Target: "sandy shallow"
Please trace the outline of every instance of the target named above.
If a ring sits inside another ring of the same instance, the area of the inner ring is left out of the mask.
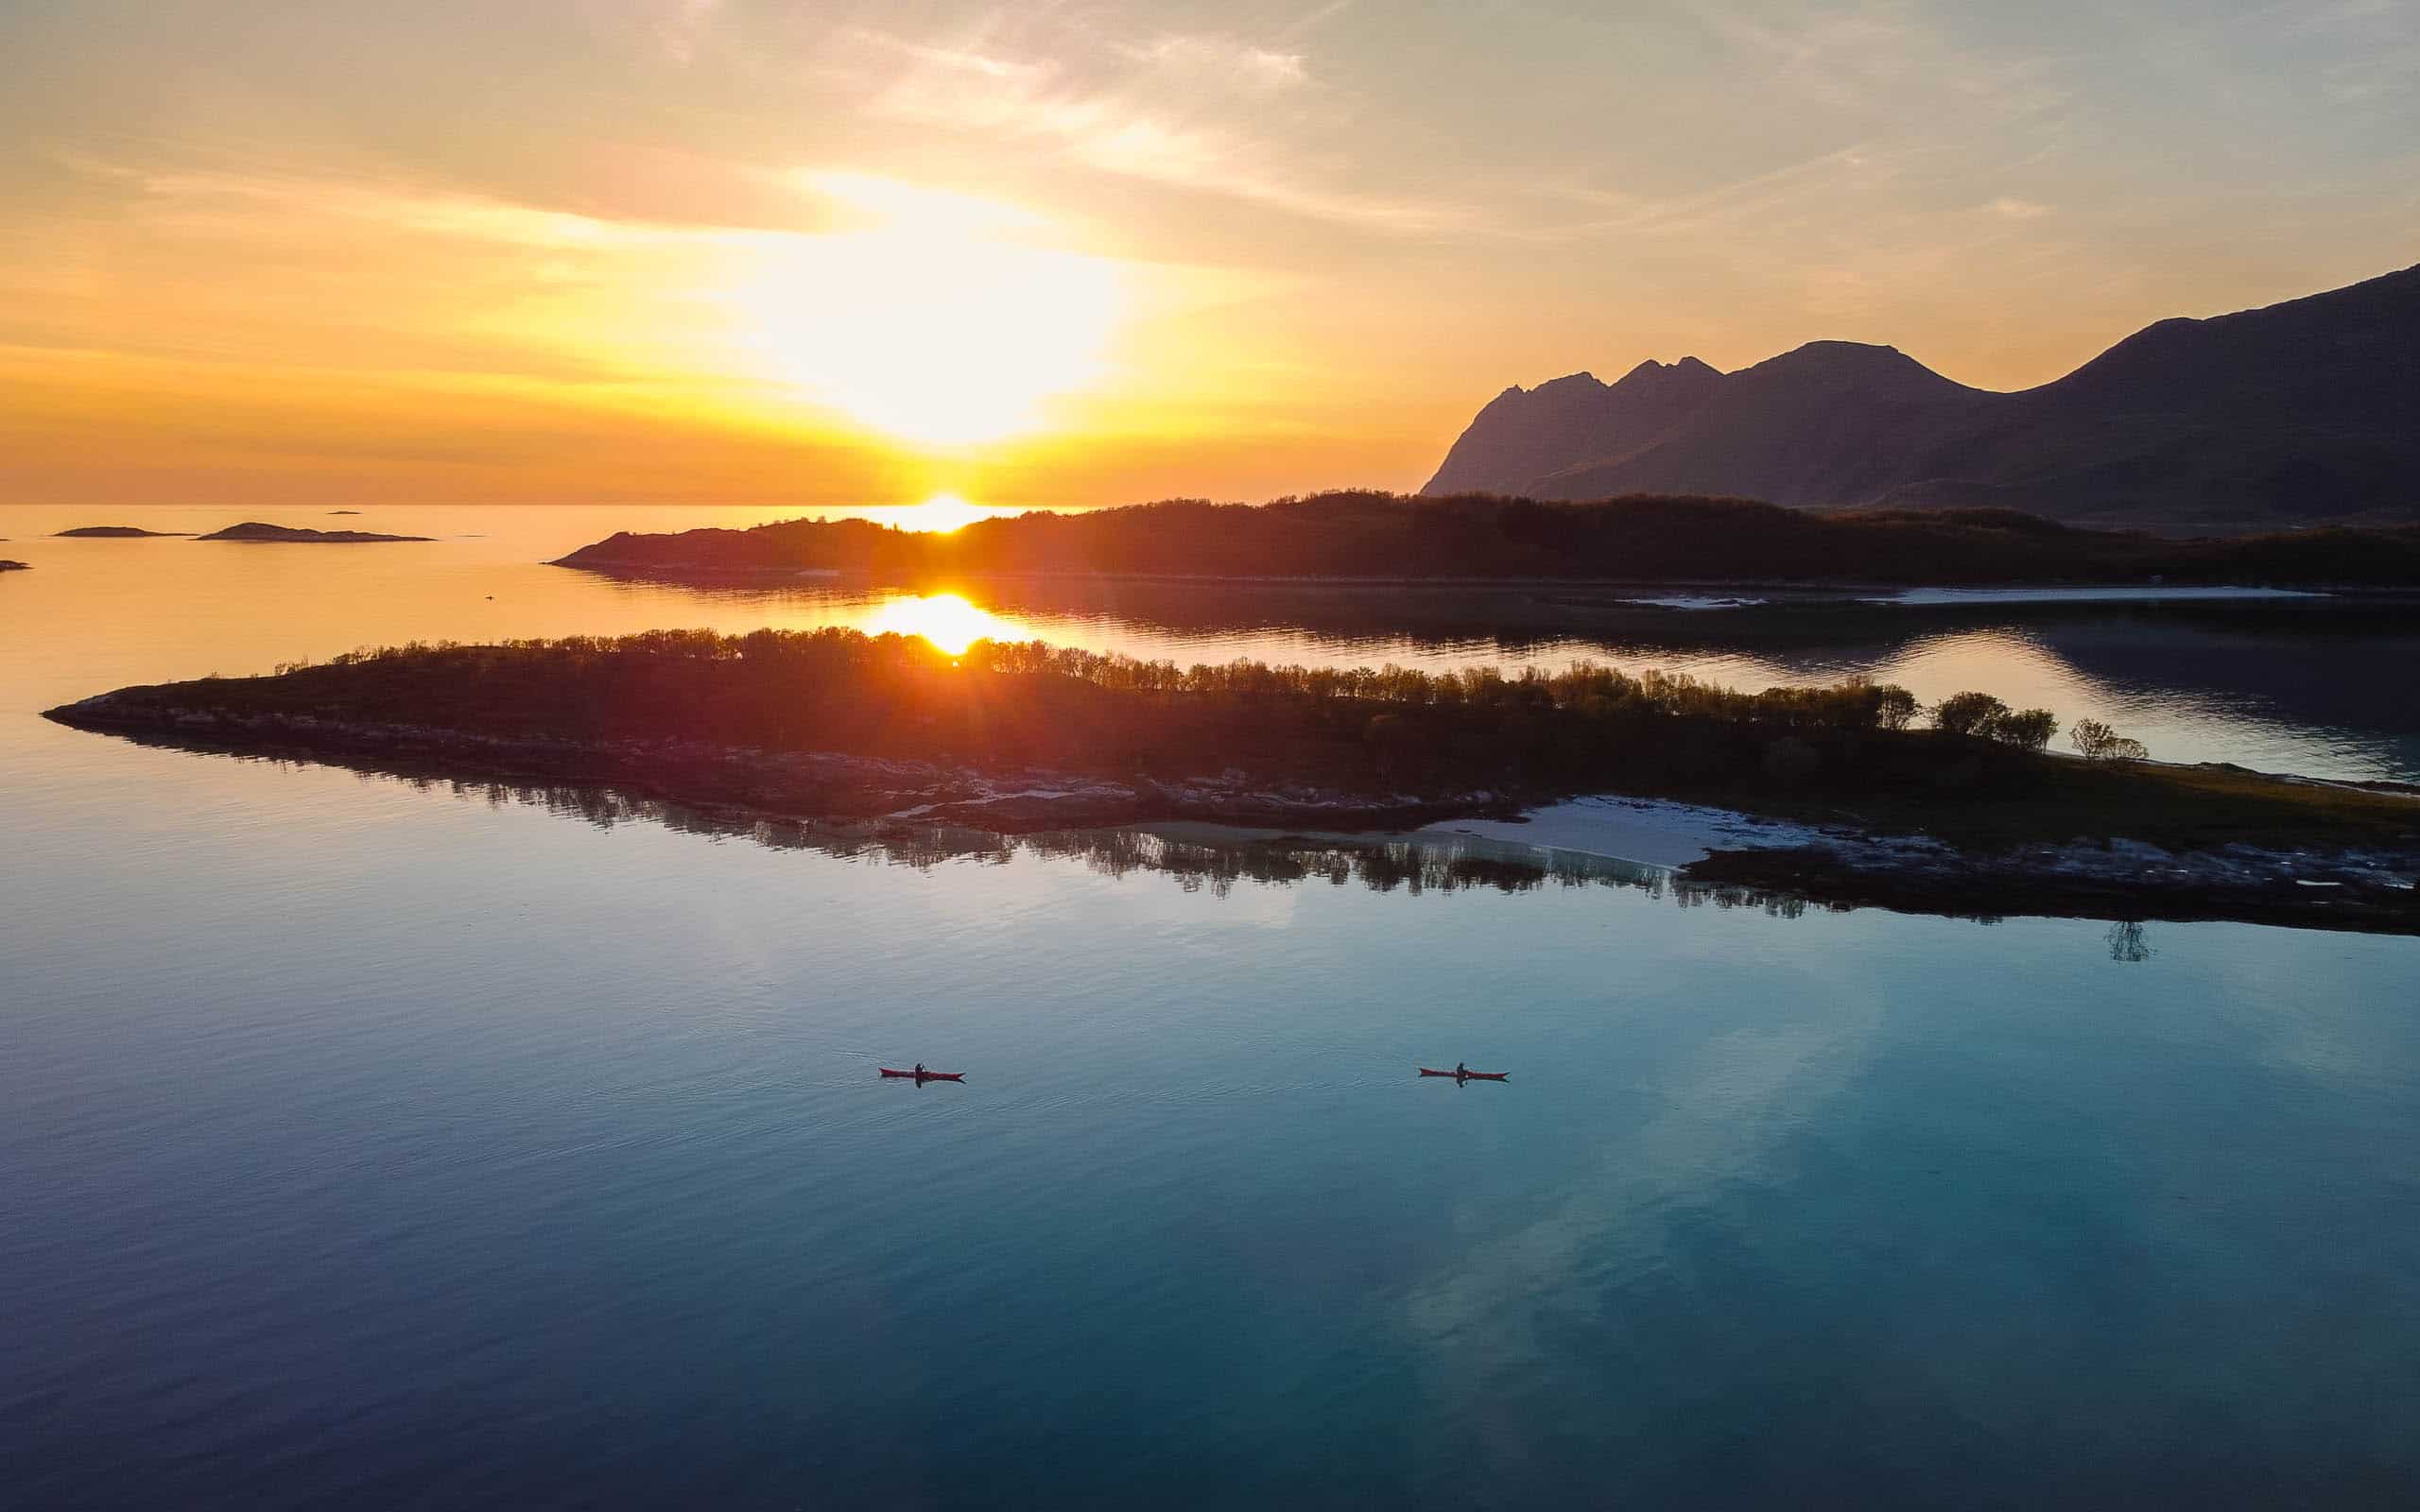
[[[1784,821],[1762,819],[1725,809],[1665,800],[1601,795],[1575,799],[1528,811],[1526,821],[1474,818],[1445,820],[1423,828],[1418,833],[1455,835],[1573,851],[1654,867],[1676,868],[1703,860],[1714,850],[1801,847],[1829,838],[1816,829]]]

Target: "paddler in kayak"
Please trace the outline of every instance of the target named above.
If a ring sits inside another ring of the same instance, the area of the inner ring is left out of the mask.
[[[1455,1072],[1458,1081],[1466,1080],[1469,1074],[1465,1064],[1459,1060]]]
[[[925,1076],[925,1069],[921,1061],[917,1061],[913,1068],[913,1074],[920,1080]]]

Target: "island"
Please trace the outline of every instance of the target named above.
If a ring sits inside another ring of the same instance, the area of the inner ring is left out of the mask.
[[[0,572],[28,570],[28,564],[21,561],[7,559],[0,559]]]
[[[2071,757],[2048,750],[2057,721],[1974,691],[1926,711],[1905,690],[1863,681],[1746,694],[1652,672],[1636,678],[1582,662],[1563,673],[1275,667],[1250,662],[1190,668],[1034,643],[977,643],[955,657],[918,638],[828,628],[812,632],[652,631],[632,636],[388,648],[260,676],[123,688],[46,712],[60,724],[193,748],[319,761],[470,782],[589,785],[710,811],[770,816],[969,826],[1004,834],[1184,819],[1302,833],[1401,832],[1457,819],[1505,826],[1585,794],[1720,810],[1761,837],[1681,868],[1682,878],[1930,912],[2260,920],[2420,934],[2420,796],[2411,791],[2274,778],[2232,767],[2163,765],[2104,726],[2080,722]]]
[[[362,511],[346,508],[340,508],[328,511],[329,516],[358,516]]]
[[[913,532],[855,519],[789,521],[741,530],[712,528],[660,535],[619,533],[558,558],[554,564],[630,576],[682,576],[841,571],[911,582],[964,576],[1106,576],[1350,581],[1537,581],[1935,586],[2022,584],[2420,585],[2420,527],[2312,529],[2256,536],[2185,540],[2072,526],[2012,509],[1872,509],[1825,513],[1738,499],[1644,495],[1569,504],[1476,493],[1432,498],[1349,490],[1253,505],[1175,500],[1076,513],[1035,512],[974,522],[952,532]]]
[[[166,532],[124,525],[96,525],[67,529],[56,533],[58,539],[158,539],[189,536],[191,532]]]
[[[265,543],[329,543],[343,544],[425,541],[434,538],[383,534],[345,530],[325,531],[308,528],[284,526],[255,522],[247,522],[198,538],[205,541],[256,542]]]

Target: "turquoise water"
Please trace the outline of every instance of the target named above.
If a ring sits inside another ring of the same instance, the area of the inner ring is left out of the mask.
[[[1697,905],[1611,879],[1386,887],[1346,868],[1279,885],[1023,849],[922,859],[756,843],[637,816],[603,825],[483,792],[142,747],[45,725],[30,711],[81,691],[384,639],[418,567],[292,564],[300,614],[254,585],[202,610],[164,584],[0,632],[0,1472],[22,1505],[1055,1505],[2389,1504],[2420,1493],[2419,941],[2237,926],[1956,920]],[[1513,1080],[1464,1088],[1411,1074],[1459,1058]],[[877,1064],[965,1070],[964,1086],[882,1082]],[[346,593],[305,575],[376,571],[403,587]],[[424,583],[425,623],[488,612]]]

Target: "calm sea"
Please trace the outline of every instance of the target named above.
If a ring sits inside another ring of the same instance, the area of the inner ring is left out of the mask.
[[[1698,904],[1621,877],[1346,860],[1206,862],[1143,842],[848,851],[577,802],[162,750],[48,726],[35,711],[91,692],[404,640],[814,623],[1019,633],[1189,660],[1621,661],[1752,682],[1854,670],[2113,717],[2164,754],[2358,776],[2415,776],[2403,683],[2357,684],[2411,649],[2393,630],[2107,611],[1750,644],[1559,631],[1534,604],[1201,607],[1164,593],[1130,602],[629,586],[530,563],[619,528],[680,528],[704,512],[401,510],[283,522],[443,534],[430,546],[318,548],[38,540],[69,524],[212,529],[225,515],[1,509],[0,632],[0,1504],[57,1507],[2397,1504],[2420,1489],[2420,941],[2235,926],[1930,919]],[[1513,1079],[1461,1088],[1411,1074],[1461,1059]],[[919,1059],[969,1079],[918,1088],[873,1073]]]

